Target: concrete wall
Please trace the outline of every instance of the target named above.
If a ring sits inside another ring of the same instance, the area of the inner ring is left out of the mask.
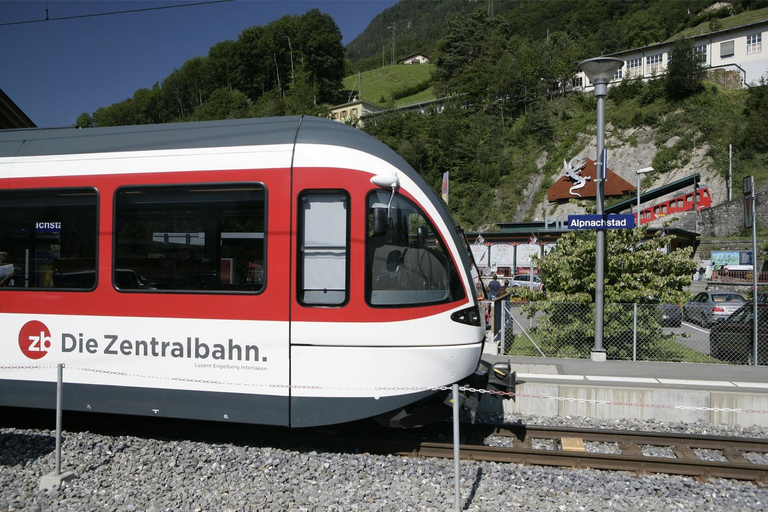
[[[499,401],[481,400],[480,412],[533,415],[556,417],[578,416],[599,419],[621,419],[630,418],[644,420],[654,419],[658,421],[694,423],[700,421],[715,425],[768,426],[768,415],[758,412],[768,410],[768,393],[743,393],[709,390],[675,389],[654,389],[548,383],[529,383],[518,385],[516,401],[508,400]]]

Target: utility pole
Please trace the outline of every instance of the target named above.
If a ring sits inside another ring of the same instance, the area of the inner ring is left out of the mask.
[[[728,184],[728,201],[730,202],[732,199],[732,144],[729,144],[729,161]]]
[[[396,26],[396,22],[392,22],[392,56],[391,65],[395,66],[395,40]]]

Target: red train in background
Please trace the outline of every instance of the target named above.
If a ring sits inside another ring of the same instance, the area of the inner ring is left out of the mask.
[[[694,210],[694,203],[696,211],[713,206],[712,205],[711,195],[708,187],[701,187],[692,192],[686,193],[666,201],[661,202],[652,206],[642,209],[639,224],[641,225],[669,215],[681,212]]]

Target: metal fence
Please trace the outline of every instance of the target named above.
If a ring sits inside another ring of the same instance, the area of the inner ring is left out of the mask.
[[[705,325],[699,320],[694,322],[692,316],[677,304],[604,304],[604,336],[603,345],[608,359],[615,360],[654,361],[729,364],[754,364],[753,325],[753,304],[748,304],[726,319]],[[498,300],[493,307],[501,309],[495,320],[501,323],[493,328],[501,355],[558,358],[589,358],[594,342],[594,304],[556,303],[548,302],[512,303],[506,300]],[[768,365],[768,305],[761,305],[758,320],[758,364]]]

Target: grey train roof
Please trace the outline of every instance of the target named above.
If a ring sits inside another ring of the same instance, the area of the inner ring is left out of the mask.
[[[341,123],[316,117],[289,116],[285,117],[262,118],[201,122],[144,125],[79,129],[73,128],[51,128],[0,130],[0,157],[17,157],[155,150],[282,144],[324,144],[353,148],[371,154],[388,162],[410,177],[435,200],[423,179],[398,155],[388,147],[370,135]]]
[[[334,145],[354,148],[370,153],[391,163],[408,174],[414,173],[399,156],[373,137],[341,123],[315,117],[286,117],[263,118],[217,121],[127,126],[79,129],[71,128],[0,130],[0,157],[11,157],[174,149],[301,143]]]

